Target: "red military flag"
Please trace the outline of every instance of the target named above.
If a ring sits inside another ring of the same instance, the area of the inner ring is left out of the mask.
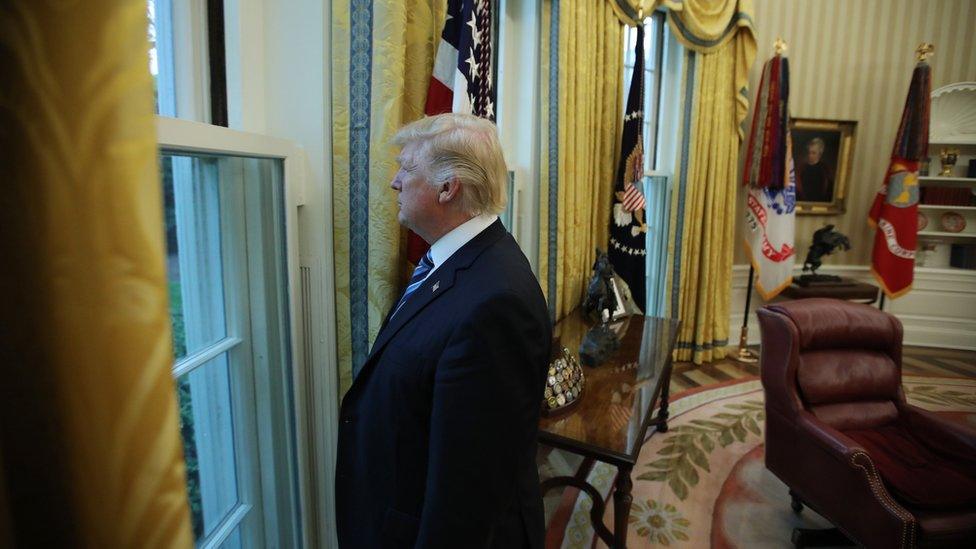
[[[892,298],[898,297],[908,292],[912,286],[917,237],[917,207],[919,199],[918,171],[920,160],[927,153],[929,132],[930,90],[931,86],[930,67],[924,59],[925,53],[920,46],[919,61],[914,70],[908,94],[892,152],[890,164],[882,187],[876,196],[868,217],[868,222],[876,231],[872,259],[871,271],[882,287],[886,295]]]
[[[429,116],[448,112],[469,113],[494,121],[495,117],[494,109],[495,91],[493,80],[491,16],[492,2],[485,0],[448,0],[446,19],[437,50],[425,107],[425,114]],[[411,231],[408,236],[407,255],[409,261],[415,265],[429,248],[429,244]]]

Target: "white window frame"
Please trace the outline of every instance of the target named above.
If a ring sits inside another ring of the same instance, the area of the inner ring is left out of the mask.
[[[156,19],[156,37],[157,59],[159,69],[158,86],[160,115],[206,122],[210,121],[209,58],[206,0],[154,0]],[[172,42],[161,40],[159,36],[172,36]]]
[[[667,286],[668,235],[672,229],[670,225],[672,195],[674,191],[674,176],[678,168],[676,164],[682,138],[681,116],[683,56],[684,50],[664,19],[662,23],[662,47],[660,58],[657,110],[654,169],[644,172],[644,183],[648,206],[646,213],[649,225],[647,262],[646,266],[648,306],[647,314],[661,316],[668,315],[670,292]]]
[[[300,207],[305,204],[305,156],[303,150],[291,141],[185,120],[156,116],[159,149],[175,153],[226,155],[280,159],[283,164],[285,247],[289,333],[289,351],[294,417],[297,485],[300,522],[298,536],[305,547],[311,546],[310,540],[317,538],[315,532],[326,526],[314,524],[321,515],[332,516],[332,503],[327,488],[332,484],[316,481],[329,472],[318,471],[326,458],[335,454],[335,441],[327,435],[337,423],[337,410],[323,405],[315,395],[325,395],[328,390],[327,376],[316,375],[305,359],[304,318],[307,312],[303,310],[300,274],[298,220]],[[265,544],[276,547],[274,532],[265,531]],[[276,471],[260,470],[261,477],[266,478]],[[276,509],[263,509],[265,516]],[[334,364],[325,364],[324,368],[334,368]]]

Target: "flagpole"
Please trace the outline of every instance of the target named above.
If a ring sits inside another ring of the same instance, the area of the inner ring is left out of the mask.
[[[747,293],[744,310],[738,350],[733,359],[739,362],[751,364],[758,362],[758,357],[756,353],[748,348],[748,323],[750,311],[752,291],[755,278],[755,268],[751,261],[750,262],[747,289]],[[787,46],[786,42],[781,37],[777,37],[774,43],[774,56],[781,56],[785,53]]]
[[[754,282],[754,268],[751,262],[748,277],[747,294],[746,298],[739,344],[737,355],[732,359],[739,362],[746,363],[754,363],[758,362],[758,357],[755,352],[747,348],[748,340],[748,322],[750,310],[752,290]]]

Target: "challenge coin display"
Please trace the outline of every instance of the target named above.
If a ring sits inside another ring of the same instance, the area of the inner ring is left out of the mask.
[[[574,406],[580,400],[584,386],[584,379],[582,369],[578,361],[567,348],[563,348],[562,354],[552,362],[548,371],[547,384],[543,397],[543,414],[547,416],[557,414]]]

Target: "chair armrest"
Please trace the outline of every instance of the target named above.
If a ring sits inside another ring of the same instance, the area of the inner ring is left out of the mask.
[[[976,429],[967,425],[947,420],[932,412],[907,404],[902,407],[901,412],[907,420],[913,431],[924,434],[926,438],[941,449],[957,454],[971,457],[976,455]]]
[[[851,459],[857,452],[866,453],[863,447],[846,435],[834,428],[820,421],[808,411],[804,410],[797,415],[797,429],[801,432],[805,431],[815,443],[819,445],[830,455],[837,458],[842,463],[849,464]]]
[[[804,477],[797,483],[786,482],[809,505],[859,542],[869,547],[914,547],[917,525],[914,516],[891,497],[883,483],[868,453],[851,438],[834,428],[821,422],[809,412],[803,411],[795,417],[800,452],[805,451]]]

